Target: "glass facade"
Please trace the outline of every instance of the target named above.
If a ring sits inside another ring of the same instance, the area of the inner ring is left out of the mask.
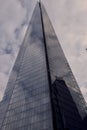
[[[25,38],[21,47],[16,61],[11,74],[6,90],[4,96],[3,100],[0,104],[0,130],[62,130],[66,129],[73,130],[79,130],[82,126],[80,125],[85,117],[86,115],[85,106],[85,102],[82,96],[78,86],[73,75],[65,57],[57,38],[43,5],[37,3],[28,29],[26,33]]]
[[[52,98],[53,110],[54,124],[55,130],[59,128],[60,130],[67,128],[65,129],[74,130],[79,130],[82,126],[81,127],[82,121],[87,115],[86,108],[86,104],[84,99],[79,88],[72,72],[66,59],[62,49],[56,35],[54,30],[51,24],[49,17],[48,17],[44,7],[42,4],[42,10],[43,24],[45,37],[46,43],[47,52],[49,65],[49,69],[51,80],[51,94]]]
[[[51,107],[49,86],[47,72],[46,62],[45,53],[44,42],[43,37],[41,20],[40,13],[39,4],[37,4],[32,17],[30,24],[28,29],[22,46],[21,47],[20,51],[13,69],[13,71],[9,80],[9,81],[5,94],[3,101],[4,103],[6,98],[7,101],[7,97],[9,98],[7,103],[7,107],[6,108],[5,113],[2,118],[3,118],[2,127],[1,125],[1,130],[50,130],[48,129],[53,130],[52,123],[52,118]],[[0,116],[1,118],[1,113]]]

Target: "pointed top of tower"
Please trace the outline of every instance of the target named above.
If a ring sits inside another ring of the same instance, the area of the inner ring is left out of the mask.
[[[41,0],[39,0],[38,1],[41,5]]]

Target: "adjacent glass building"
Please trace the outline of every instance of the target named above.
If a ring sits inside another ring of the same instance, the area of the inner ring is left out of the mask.
[[[86,105],[82,95],[74,77],[69,66],[65,57],[62,49],[59,43],[54,30],[52,26],[48,16],[43,5],[41,3],[37,3],[28,28],[22,45],[10,76],[4,96],[2,102],[0,102],[0,130],[66,130],[85,130],[86,126],[82,124],[85,118],[86,119],[87,114],[86,109]]]

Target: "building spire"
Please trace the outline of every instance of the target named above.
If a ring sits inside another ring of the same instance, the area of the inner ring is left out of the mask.
[[[38,0],[39,3],[41,3],[41,0]]]

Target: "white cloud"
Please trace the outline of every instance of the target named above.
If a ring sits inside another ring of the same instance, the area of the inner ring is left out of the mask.
[[[0,72],[7,73],[8,73],[8,72],[10,69],[12,65],[13,60],[10,58],[13,58],[9,55],[5,54],[4,55],[0,55],[0,63],[1,61],[0,66]]]
[[[16,44],[17,47],[19,43],[20,45],[21,40],[15,38],[15,29],[20,28],[21,28],[21,24],[22,24],[25,18],[26,14],[26,9],[22,7],[19,1],[17,0],[13,1],[15,0],[9,0],[6,2],[5,0],[1,0],[0,3],[0,10],[1,8],[0,17],[0,49],[4,49],[9,42],[13,47],[13,44]],[[22,40],[22,37],[21,38]]]
[[[0,16],[0,22],[2,25],[3,30],[7,31],[8,34],[12,34],[14,32],[15,28],[20,27],[20,26],[22,23],[26,14],[26,9],[22,7],[19,1],[17,0],[13,1],[15,0],[10,0],[7,2],[4,0],[3,1],[2,3],[2,0],[1,0],[0,7],[1,11]],[[22,15],[19,14],[23,13],[22,14]]]

